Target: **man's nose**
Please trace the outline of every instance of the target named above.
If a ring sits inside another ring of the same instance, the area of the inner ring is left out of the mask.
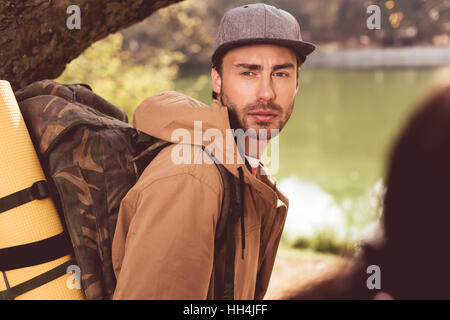
[[[259,85],[257,97],[259,99],[257,100],[270,101],[275,99],[275,93],[272,80],[270,76],[271,75],[264,75],[261,79]]]

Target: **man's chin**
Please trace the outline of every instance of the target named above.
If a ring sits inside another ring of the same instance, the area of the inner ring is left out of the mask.
[[[263,126],[253,126],[245,130],[245,134],[251,138],[261,140],[269,140],[273,138],[278,134],[280,130],[278,128],[274,128]]]

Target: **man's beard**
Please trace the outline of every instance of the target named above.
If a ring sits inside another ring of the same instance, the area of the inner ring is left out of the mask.
[[[235,130],[240,129],[247,133],[249,129],[253,129],[257,131],[255,138],[263,140],[269,140],[277,135],[282,129],[285,125],[289,119],[293,110],[294,100],[291,105],[283,120],[279,120],[279,128],[269,128],[267,123],[261,122],[257,122],[262,128],[255,129],[253,128],[249,128],[247,124],[245,124],[244,116],[253,110],[263,109],[266,110],[272,110],[281,116],[283,116],[283,109],[279,105],[274,103],[272,100],[267,103],[258,102],[251,104],[247,105],[242,109],[241,118],[239,115],[238,111],[236,104],[232,102],[224,92],[222,89],[219,96],[221,104],[227,107],[229,119],[231,129]],[[262,133],[261,129],[265,129],[267,133]],[[266,126],[268,128],[263,128]]]

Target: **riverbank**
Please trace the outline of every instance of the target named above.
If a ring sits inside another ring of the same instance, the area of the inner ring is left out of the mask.
[[[277,300],[282,299],[295,290],[308,287],[319,280],[336,273],[346,267],[350,261],[349,259],[341,256],[329,254],[318,253],[311,250],[302,250],[290,248],[280,245],[274,265],[274,267],[268,289],[264,299],[269,300]]]
[[[309,68],[331,68],[354,69],[396,68],[426,68],[450,65],[450,46],[444,46],[440,47],[412,47],[394,48],[372,49],[361,49],[337,51],[325,52],[319,52],[311,54],[308,58],[305,66]]]

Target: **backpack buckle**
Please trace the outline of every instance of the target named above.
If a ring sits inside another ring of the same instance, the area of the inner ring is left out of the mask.
[[[34,182],[30,188],[30,192],[34,199],[36,199],[40,200],[48,197],[49,195],[49,190],[46,181],[42,180],[40,181]]]

